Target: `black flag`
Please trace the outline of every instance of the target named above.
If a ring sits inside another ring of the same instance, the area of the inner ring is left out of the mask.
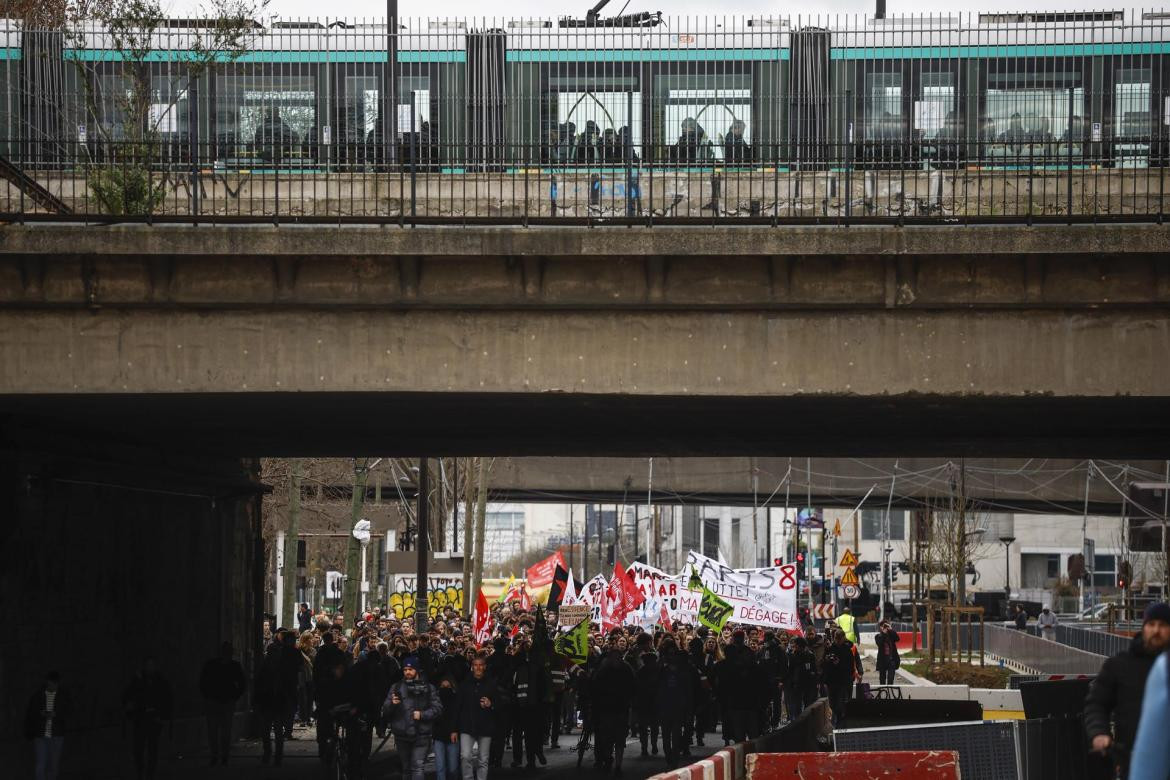
[[[547,605],[549,609],[554,609],[559,606],[564,596],[568,580],[568,572],[558,564],[557,564],[552,582],[550,588]]]

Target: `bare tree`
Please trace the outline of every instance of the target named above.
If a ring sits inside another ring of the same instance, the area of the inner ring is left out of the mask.
[[[969,496],[966,486],[964,463],[950,464],[951,476],[948,492],[928,502],[927,531],[923,552],[923,573],[926,578],[927,591],[939,578],[947,593],[949,605],[965,606],[967,577],[976,562],[991,555],[984,541],[988,526],[988,517]]]

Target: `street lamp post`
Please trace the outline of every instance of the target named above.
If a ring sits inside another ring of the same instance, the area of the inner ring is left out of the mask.
[[[1003,536],[998,539],[1005,546],[1005,581],[1004,585],[1005,599],[1005,613],[1008,611],[1010,603],[1010,546],[1015,540],[1015,536]]]

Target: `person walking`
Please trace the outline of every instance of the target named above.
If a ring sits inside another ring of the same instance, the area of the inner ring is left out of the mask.
[[[796,636],[790,642],[789,676],[786,681],[785,689],[790,721],[796,719],[804,709],[816,700],[818,679],[815,656],[808,648],[808,642],[804,637]]]
[[[1014,617],[1015,629],[1022,631],[1026,630],[1028,619],[1027,613],[1021,605],[1017,603]]]
[[[275,767],[282,764],[285,735],[284,719],[292,700],[292,693],[284,683],[283,674],[283,651],[281,646],[275,642],[269,645],[264,658],[257,669],[253,687],[253,705],[260,729],[263,751],[261,761],[266,765],[271,761]],[[275,739],[275,754],[273,750],[272,739]]]
[[[41,684],[30,698],[26,709],[25,722],[25,736],[33,743],[36,780],[56,780],[59,773],[66,729],[72,714],[72,702],[69,690],[61,688],[59,672],[49,671]]]
[[[661,659],[656,677],[657,689],[654,696],[655,720],[662,730],[663,749],[668,768],[675,768],[687,747],[684,738],[684,727],[693,722],[695,694],[699,686],[698,675],[687,656],[672,637],[667,636],[661,642],[660,649]]]
[[[1157,656],[1170,646],[1170,604],[1162,602],[1149,605],[1145,610],[1141,632],[1136,636],[1128,649],[1106,660],[1090,686],[1084,709],[1085,728],[1094,752],[1111,755],[1122,780],[1128,777],[1129,765],[1143,702],[1147,678]]]
[[[636,696],[633,709],[641,748],[641,757],[646,758],[651,755],[649,747],[653,747],[653,755],[658,755],[659,717],[660,708],[657,703],[657,698],[659,683],[659,658],[654,652],[644,652],[638,669],[635,673],[636,681]]]
[[[844,632],[838,629],[832,634],[832,644],[827,648],[824,660],[824,682],[829,692],[829,698],[834,726],[839,728],[844,725],[846,710],[855,677],[855,663],[852,643],[847,638]]]
[[[1056,640],[1055,629],[1058,621],[1055,613],[1053,613],[1048,605],[1044,605],[1040,614],[1037,619],[1037,624],[1040,630],[1042,638],[1052,641]]]
[[[233,657],[233,647],[231,642],[223,642],[218,655],[206,662],[201,671],[199,681],[199,689],[204,701],[210,759],[209,766],[228,763],[232,738],[232,724],[236,703],[246,690],[246,678],[243,668]]]
[[[1162,653],[1152,668],[1147,680],[1130,769],[1130,780],[1165,780],[1170,777],[1170,740],[1166,739],[1166,728],[1170,720],[1170,651]]]
[[[454,681],[451,676],[443,675],[440,680],[437,689],[441,710],[432,727],[436,780],[460,780],[460,749],[457,725],[457,697]]]
[[[436,689],[422,678],[419,671],[420,661],[416,656],[409,656],[403,660],[403,679],[391,687],[383,708],[383,714],[388,719],[402,767],[404,780],[424,780],[424,764],[432,746],[431,741],[433,725],[441,712],[442,706]]]
[[[897,645],[900,638],[898,633],[893,629],[889,621],[882,621],[878,627],[878,631],[875,635],[875,642],[877,649],[876,667],[879,673],[879,685],[894,685],[896,671],[900,666],[900,656]]]
[[[610,636],[607,653],[593,674],[590,684],[590,700],[595,730],[595,766],[603,772],[611,771],[616,776],[621,774],[626,739],[628,731],[631,701],[635,688],[635,674],[624,660],[615,634]]]
[[[134,677],[123,696],[123,708],[132,728],[132,742],[136,777],[140,780],[153,780],[157,772],[159,742],[164,722],[171,720],[173,701],[170,685],[159,672],[156,660],[149,656],[144,662],[142,670]]]
[[[492,736],[494,732],[497,711],[504,703],[496,682],[486,675],[487,663],[483,657],[475,657],[471,664],[471,676],[456,690],[455,711],[455,732],[450,736],[458,738],[463,780],[487,780]]]

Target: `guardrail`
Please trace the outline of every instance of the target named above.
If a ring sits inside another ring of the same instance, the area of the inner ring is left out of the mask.
[[[871,18],[862,15],[665,17],[646,13],[590,19],[482,18],[308,19],[250,22],[219,37],[191,20],[154,20],[130,48],[96,25],[37,29],[0,19],[0,105],[0,152],[15,168],[0,195],[0,218],[141,221],[585,224],[792,224],[1161,221],[1167,210],[1170,128],[1165,119],[1170,30],[1166,13],[1137,9],[1097,12],[963,12]]]
[[[1026,632],[985,623],[984,630],[985,649],[989,653],[1013,661],[1035,673],[1052,674],[1096,674],[1107,656],[1089,652],[1035,636]]]
[[[1056,641],[1064,645],[1081,650],[1103,656],[1111,656],[1127,650],[1132,642],[1132,637],[1122,636],[1107,632],[1104,627],[1092,628],[1077,625],[1057,624],[1055,632]]]

